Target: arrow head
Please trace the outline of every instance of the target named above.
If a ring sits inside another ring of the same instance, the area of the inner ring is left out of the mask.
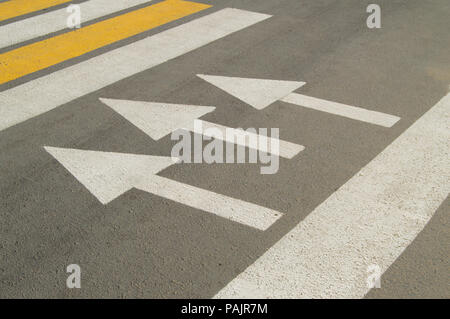
[[[197,76],[217,87],[225,91],[229,94],[254,107],[255,108],[260,110],[285,97],[297,89],[305,84],[305,82],[287,81],[260,79],[230,77],[206,75],[198,74]]]
[[[100,100],[105,104],[121,115],[153,139],[158,140],[176,130],[187,127],[192,127],[194,120],[202,116],[215,110],[215,107],[207,106],[186,105],[165,103],[146,102],[125,100],[109,99],[101,98]]]
[[[174,160],[169,157],[154,156],[130,154],[92,151],[81,150],[50,147],[44,147],[46,151],[52,155],[57,160],[82,184],[102,203],[106,204],[113,200],[134,187],[144,183],[153,175],[174,164]]]

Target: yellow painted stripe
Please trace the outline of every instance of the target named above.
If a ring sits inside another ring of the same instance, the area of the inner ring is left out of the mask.
[[[37,11],[68,2],[71,2],[71,0],[11,0],[4,3],[0,3],[0,21],[10,19],[19,16]]]
[[[0,84],[19,78],[23,76],[46,68],[56,64],[81,55],[104,46],[118,41],[183,17],[203,10],[212,6],[203,4],[179,0],[168,0],[134,11],[67,33],[19,48],[0,55]]]

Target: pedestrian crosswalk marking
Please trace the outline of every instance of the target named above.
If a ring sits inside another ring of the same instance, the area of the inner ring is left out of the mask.
[[[206,9],[212,6],[199,3],[179,0],[168,0],[93,24],[71,32],[63,34],[4,53],[0,55],[0,84],[10,81],[81,55],[164,24]]]
[[[51,147],[44,148],[60,163],[103,204],[107,204],[124,193],[134,188],[142,190],[179,203],[264,231],[284,215],[274,210],[244,201],[199,188],[156,175],[156,174],[174,163],[171,157],[154,156],[68,149]]]
[[[4,3],[0,3],[0,21],[2,21],[23,15],[44,9],[61,4],[67,3],[73,0],[11,0]]]
[[[90,59],[5,91],[0,93],[0,131],[44,113],[71,101],[128,77],[166,62],[224,37],[268,19],[270,15],[258,13],[237,9],[226,8],[141,40]]]
[[[50,34],[67,28],[67,8],[64,8],[52,11],[4,25],[0,29],[0,48],[2,48]],[[85,23],[104,16],[145,3],[151,3],[150,0],[90,0],[79,4],[81,15],[81,24]]]

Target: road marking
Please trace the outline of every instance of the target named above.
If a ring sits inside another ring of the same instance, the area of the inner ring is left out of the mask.
[[[231,77],[204,75],[199,74],[198,76],[213,85],[223,90],[229,94],[252,106],[257,109],[261,110],[279,100],[289,103],[337,115],[387,127],[391,127],[401,119],[396,116],[338,103],[315,98],[291,92],[303,86],[305,82],[286,81],[246,78]]]
[[[217,76],[198,74],[197,76],[235,97],[259,110],[263,109],[278,100],[279,100],[305,84],[305,82],[287,81],[260,79],[245,78],[231,77]]]
[[[145,180],[174,164],[174,161],[169,157],[128,154],[105,152],[89,151],[73,149],[68,149],[52,147],[44,147],[46,151],[54,157],[62,165],[104,205],[105,205],[136,186],[141,180]]]
[[[217,294],[215,298],[361,298],[368,292],[367,281],[367,267],[372,264],[378,264],[384,272],[389,267],[424,227],[450,192],[450,93],[437,104],[390,145],[371,162],[320,205],[292,230],[255,262]],[[412,214],[421,218],[411,218]]]
[[[63,166],[103,204],[108,203],[129,190],[136,188],[179,203],[264,231],[281,217],[281,213],[270,209],[192,186],[155,175],[162,170],[174,164],[172,158],[166,157],[116,153],[45,147],[46,151],[52,155]]]
[[[280,101],[300,106],[345,117],[361,121],[386,127],[391,127],[401,119],[396,116],[352,106],[316,98],[296,93],[291,93]]]
[[[211,7],[210,5],[178,0],[168,0],[118,16],[82,28],[71,32],[66,33],[0,54],[0,84],[10,81],[84,54],[118,41],[135,35]]]
[[[137,187],[137,188],[154,194],[183,204],[190,207],[205,211],[230,220],[262,231],[266,230],[282,216],[282,213],[257,205],[202,189],[161,177],[157,176],[153,176],[152,178]]]
[[[68,14],[64,8],[5,25],[0,28],[0,48],[2,48],[56,32],[67,28],[67,21]],[[101,17],[148,2],[150,0],[90,0],[79,4],[81,11],[81,22],[82,24]]]
[[[222,133],[223,140],[230,143],[252,148],[290,159],[297,155],[300,151],[304,150],[304,146],[281,140],[279,140],[279,150],[270,150],[270,145],[275,145],[272,138],[266,138],[267,145],[250,145],[249,140],[260,141],[259,135],[248,132],[227,127],[217,124],[204,121],[197,121],[198,127],[202,127],[201,131],[194,126],[194,121],[200,117],[212,111],[216,108],[208,106],[187,105],[134,101],[127,100],[107,99],[99,99],[153,139],[157,140],[165,136],[178,129],[185,129],[195,133],[211,137],[214,137],[209,129],[214,128],[218,130]],[[245,136],[245,139],[235,139],[234,136]],[[229,133],[226,133],[227,129]]]
[[[234,9],[226,8],[211,14],[162,32],[155,35],[114,50],[72,66],[5,91],[0,94],[0,131],[51,110],[59,106],[133,75],[156,66],[215,41],[240,30],[244,29],[269,18],[269,15]],[[45,99],[39,98],[45,95]]]
[[[54,6],[65,3],[71,2],[71,0],[31,0],[33,1],[27,0],[11,0],[4,3],[0,3],[0,21],[2,21],[23,15],[34,12]]]
[[[195,119],[214,111],[216,107],[208,106],[188,105],[164,103],[156,103],[150,102],[112,99],[100,98],[100,101],[109,107],[137,127],[151,138],[156,141],[181,128],[191,126]]]
[[[209,129],[213,128],[220,131],[226,142],[242,146],[247,147],[274,155],[280,156],[287,159],[291,159],[295,156],[306,148],[301,145],[278,139],[276,143],[274,142],[275,138],[268,137],[264,140],[267,140],[261,144],[253,145],[248,141],[260,141],[260,135],[254,133],[228,127],[205,121],[199,121],[203,131],[196,130],[193,125],[184,127],[183,128],[195,133],[204,135],[210,137],[215,137]],[[271,150],[271,145],[276,145],[279,144],[279,150],[275,149]],[[235,139],[234,136],[245,136],[245,139]],[[230,133],[226,133],[228,129]]]

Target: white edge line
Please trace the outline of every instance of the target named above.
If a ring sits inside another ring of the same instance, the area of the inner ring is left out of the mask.
[[[379,268],[381,274],[389,267],[422,230],[448,195],[450,190],[450,94],[448,94],[366,166],[314,210],[299,224],[217,294],[214,298],[362,298],[369,291],[368,280],[370,274],[368,270],[372,264]]]

